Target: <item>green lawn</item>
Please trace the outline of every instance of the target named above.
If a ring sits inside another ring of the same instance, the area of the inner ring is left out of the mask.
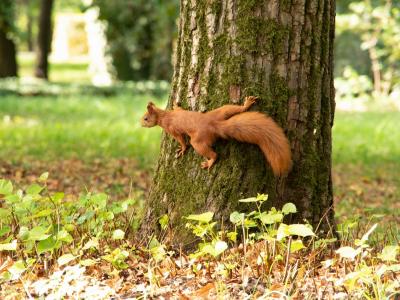
[[[34,97],[30,96],[24,97],[8,95],[2,97],[0,103],[0,157],[5,158],[10,161],[33,160],[52,160],[74,158],[89,160],[96,158],[121,157],[135,159],[143,166],[155,161],[159,148],[160,130],[156,128],[150,129],[141,129],[139,121],[149,99],[155,100],[156,103],[164,103],[164,98],[155,98],[149,95],[142,95],[118,94],[110,97],[88,95],[44,96]]]
[[[64,63],[50,62],[49,71],[49,77],[52,82],[65,83],[90,83],[90,75],[88,71],[88,63],[84,61],[76,59],[75,61]],[[18,54],[19,74],[20,77],[33,77],[36,59],[35,54],[26,52]]]

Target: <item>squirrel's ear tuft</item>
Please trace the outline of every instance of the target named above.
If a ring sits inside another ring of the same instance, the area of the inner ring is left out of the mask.
[[[155,106],[153,102],[149,102],[147,106],[147,110],[150,112],[153,112],[154,110],[154,108]]]

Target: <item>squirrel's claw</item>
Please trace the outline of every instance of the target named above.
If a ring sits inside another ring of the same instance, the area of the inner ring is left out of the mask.
[[[253,105],[258,99],[258,97],[254,96],[247,96],[245,99],[245,101],[244,106],[249,107]]]
[[[215,161],[214,159],[210,159],[205,161],[204,160],[201,164],[201,168],[203,169],[207,169],[210,170],[210,169],[214,163]]]
[[[176,153],[175,158],[179,158],[179,157],[183,156],[186,150],[187,149],[180,148],[176,150]]]

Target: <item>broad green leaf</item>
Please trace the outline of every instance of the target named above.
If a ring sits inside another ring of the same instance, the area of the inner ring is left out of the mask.
[[[53,213],[53,209],[47,208],[49,209],[45,209],[37,213],[31,217],[32,219],[36,218],[45,217],[51,215]]]
[[[361,239],[361,243],[364,244],[368,239],[371,233],[377,228],[378,224],[376,223],[368,230],[369,231],[365,233]]]
[[[64,198],[65,194],[62,192],[58,192],[53,195],[52,196],[52,201],[56,203],[60,203],[63,198]]]
[[[194,221],[197,221],[203,223],[208,223],[212,220],[214,213],[212,212],[205,212],[205,213],[194,215],[190,215],[186,217],[186,219]]]
[[[385,246],[382,251],[378,256],[381,260],[387,261],[391,261],[395,262],[397,261],[396,257],[398,253],[400,248],[399,246],[389,245],[390,246]]]
[[[73,224],[66,224],[63,226],[65,227],[63,228],[69,232],[73,232],[75,229],[75,225]]]
[[[97,263],[95,260],[91,259],[83,259],[85,260],[81,260],[79,263],[83,266],[87,266],[86,267],[94,265]]]
[[[0,180],[0,194],[3,195],[7,195],[11,194],[13,190],[13,186],[11,182],[12,181],[1,179]]]
[[[60,246],[60,242],[57,243],[57,242],[52,236],[44,240],[41,240],[37,245],[37,253],[40,254],[44,253],[45,252],[50,252],[56,249]]]
[[[261,201],[255,197],[251,197],[251,198],[240,199],[239,202],[246,203],[257,202]]]
[[[0,251],[15,251],[17,248],[17,240],[14,240],[10,243],[0,244]]]
[[[256,197],[258,201],[264,202],[264,201],[268,200],[268,195],[264,194],[258,194],[257,197]]]
[[[82,249],[85,250],[92,248],[97,248],[99,245],[99,243],[97,238],[93,238],[91,239],[87,242],[86,243],[83,247]]]
[[[361,251],[360,248],[355,249],[351,247],[347,246],[343,247],[342,247],[335,251],[341,258],[345,258],[353,260],[360,252]]]
[[[29,235],[28,240],[37,241],[41,241],[47,239],[50,235],[51,234],[46,234],[47,230],[48,229],[42,226],[36,226],[29,231]]]
[[[257,223],[254,220],[246,219],[245,218],[243,226],[246,228],[250,228],[257,227]]]
[[[40,182],[44,182],[48,179],[49,173],[50,172],[45,172],[41,174],[38,180]]]
[[[283,223],[282,222],[279,226],[277,233],[277,240],[279,241],[290,235],[289,228],[289,226]]]
[[[303,237],[310,236],[315,236],[314,232],[312,230],[309,226],[302,224],[291,224],[288,229],[290,235],[295,235]]]
[[[91,210],[86,212],[78,218],[77,223],[79,225],[80,225],[86,222],[86,220],[90,220],[95,214],[94,211]]]
[[[3,220],[4,220],[11,215],[11,210],[3,208],[0,208],[0,219]]]
[[[238,241],[237,240],[237,237],[238,233],[236,232],[229,232],[228,231],[227,236],[229,239],[230,240],[234,242]]]
[[[16,262],[9,268],[8,269],[8,273],[9,271],[12,276],[11,277],[12,280],[16,280],[20,277],[22,273],[26,271],[26,267],[23,261],[21,260],[20,260]]]
[[[25,226],[21,226],[19,231],[18,236],[21,240],[25,241],[29,239],[29,231],[28,227]]]
[[[159,223],[161,226],[162,230],[165,230],[167,227],[169,222],[169,218],[167,214],[165,214],[159,219]]]
[[[38,195],[43,189],[43,187],[42,187],[37,184],[33,184],[31,185],[27,188],[26,193],[29,195]]]
[[[233,224],[238,225],[243,223],[244,219],[244,213],[240,213],[236,211],[234,211],[234,212],[230,214],[230,220]]]
[[[77,257],[71,254],[65,254],[63,255],[57,259],[57,262],[59,266],[63,266],[63,265],[67,264],[73,260]]]
[[[300,250],[305,248],[304,244],[303,244],[302,240],[293,240],[291,243],[290,251],[293,253],[294,253]]]
[[[223,241],[219,240],[215,243],[214,250],[215,248],[215,253],[216,255],[214,256],[217,256],[224,252],[228,247],[227,243]]]
[[[107,203],[108,196],[104,193],[100,193],[92,196],[91,199],[92,203],[100,209],[102,209],[106,207]]]
[[[64,229],[63,229],[59,231],[57,235],[57,240],[67,243],[68,243],[68,244],[73,242],[73,237]]]
[[[115,240],[120,240],[124,238],[125,234],[126,233],[122,230],[118,229],[114,231],[112,235],[112,238]]]
[[[270,212],[266,213],[264,212],[257,216],[257,218],[264,224],[269,225],[277,223],[282,222],[283,218],[283,215],[280,213],[274,213]]]
[[[292,213],[296,213],[297,211],[296,206],[292,203],[287,203],[283,206],[282,211],[282,213],[285,215]]]
[[[1,228],[0,229],[0,237],[1,237],[6,234],[10,232],[11,231],[11,227],[6,225]]]

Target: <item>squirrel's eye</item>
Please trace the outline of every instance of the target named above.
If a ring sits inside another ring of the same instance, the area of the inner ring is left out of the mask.
[[[144,121],[148,121],[148,118],[146,117],[145,116]]]

